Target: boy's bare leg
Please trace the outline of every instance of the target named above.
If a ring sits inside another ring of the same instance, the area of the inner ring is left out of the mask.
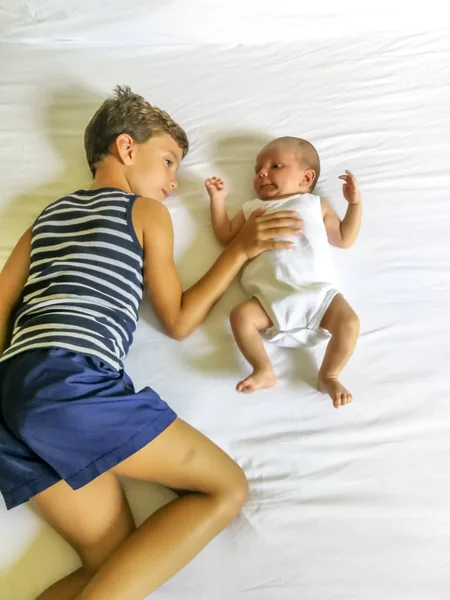
[[[254,369],[252,374],[238,383],[236,388],[238,392],[250,393],[260,389],[273,387],[276,383],[276,378],[274,374],[273,369],[261,339],[260,332],[265,330],[272,326],[272,322],[257,299],[253,298],[237,306],[231,311],[230,320],[234,336],[239,348],[244,356]]]
[[[79,555],[84,566],[55,583],[40,595],[36,600],[74,600],[83,590],[96,572],[135,529],[135,525],[128,502],[119,481],[116,476],[106,473],[78,491],[72,490],[66,482],[62,481],[38,495],[32,501],[38,511],[49,523],[74,549]]]
[[[338,378],[340,373],[353,353],[359,333],[359,318],[340,293],[332,301],[321,322],[321,327],[330,332],[332,337],[329,342],[319,374],[319,390],[328,394],[332,398],[335,409],[352,402],[352,395],[340,382]]]
[[[36,600],[74,600],[88,584],[92,576],[83,566],[76,571],[72,573],[55,583],[41,594],[39,596]]]
[[[92,482],[76,492],[62,481],[34,498],[41,512],[54,528],[59,531],[78,553],[89,570],[91,577],[85,588],[75,596],[76,600],[141,600],[156,589],[189,561],[236,516],[246,499],[248,491],[247,481],[240,467],[219,448],[197,431],[179,419],[144,448]],[[122,503],[117,475],[148,481],[155,481],[170,488],[190,490],[190,493],[164,506],[151,516],[133,533],[134,525],[129,519],[129,505]],[[119,538],[123,542],[117,549]]]

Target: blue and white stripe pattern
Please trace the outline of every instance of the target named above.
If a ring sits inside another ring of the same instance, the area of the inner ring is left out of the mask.
[[[104,188],[97,190],[82,190],[61,198],[47,207],[33,225],[29,276],[16,315],[11,344],[0,360],[4,360],[27,350],[51,347],[59,347],[83,354],[96,356],[119,371],[131,343],[138,317],[138,308],[143,294],[143,252],[132,225],[131,212],[136,196],[113,188]]]

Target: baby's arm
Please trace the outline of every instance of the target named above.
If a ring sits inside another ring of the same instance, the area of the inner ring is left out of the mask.
[[[347,170],[345,175],[338,177],[344,181],[343,188],[343,194],[348,203],[348,207],[344,218],[341,222],[335,212],[327,202],[321,200],[323,218],[329,242],[333,245],[342,248],[348,248],[352,246],[356,240],[360,228],[362,209],[362,202],[357,180],[354,174]]]
[[[225,204],[225,199],[227,191],[221,178],[213,177],[206,180],[205,185],[211,200],[210,208],[211,214],[211,219],[213,230],[218,241],[225,246],[235,237],[245,223],[245,218],[241,209],[231,221],[226,213]]]
[[[28,277],[31,247],[31,228],[24,233],[6,262],[0,274],[0,355],[5,351],[9,344],[9,340],[11,331],[11,316],[20,298],[24,286]]]

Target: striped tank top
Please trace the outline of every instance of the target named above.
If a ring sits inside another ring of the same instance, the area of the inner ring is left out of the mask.
[[[16,311],[11,343],[0,359],[2,361],[28,350],[55,347],[97,357],[117,370],[122,369],[122,361],[129,349],[138,319],[138,308],[143,294],[143,252],[132,225],[131,211],[137,196],[112,188],[82,190],[61,198],[47,207],[33,225],[29,275]]]

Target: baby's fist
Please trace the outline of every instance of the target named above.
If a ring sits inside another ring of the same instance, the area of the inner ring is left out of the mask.
[[[211,200],[216,199],[223,199],[226,197],[227,191],[224,183],[222,179],[217,177],[208,178],[205,182],[205,186],[207,190]]]

